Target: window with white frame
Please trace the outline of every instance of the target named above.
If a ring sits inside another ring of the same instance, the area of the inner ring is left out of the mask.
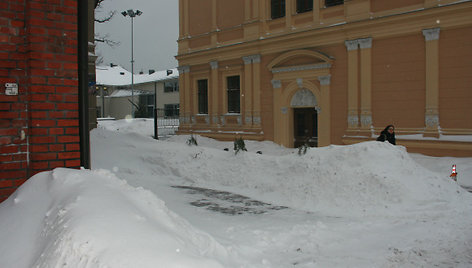
[[[165,82],[164,83],[164,92],[178,92],[179,90],[179,86],[178,81],[167,81]]]

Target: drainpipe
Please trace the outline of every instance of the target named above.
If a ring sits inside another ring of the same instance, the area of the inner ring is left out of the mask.
[[[78,76],[79,106],[79,124],[80,146],[80,160],[81,166],[87,169],[90,169],[90,146],[89,125],[88,84],[88,1],[82,0],[77,2],[78,4],[78,17],[77,15],[78,23]]]

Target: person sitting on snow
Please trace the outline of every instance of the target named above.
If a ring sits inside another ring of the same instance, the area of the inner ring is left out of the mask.
[[[392,144],[396,146],[396,142],[394,130],[394,126],[392,125],[388,125],[380,134],[380,135],[377,139],[377,141],[383,141],[381,142],[387,141]]]

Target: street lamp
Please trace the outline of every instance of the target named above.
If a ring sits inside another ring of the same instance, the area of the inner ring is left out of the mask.
[[[131,90],[132,94],[131,105],[131,117],[134,118],[134,108],[135,110],[134,103],[134,59],[133,38],[133,25],[134,19],[136,16],[140,16],[142,13],[142,11],[138,10],[135,11],[131,9],[127,10],[120,13],[125,17],[127,16],[131,17],[131,81]]]

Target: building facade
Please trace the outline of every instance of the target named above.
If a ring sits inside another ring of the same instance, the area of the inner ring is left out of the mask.
[[[306,142],[314,146],[325,146],[331,144],[348,144],[374,139],[387,124],[395,124],[398,144],[406,145],[409,151],[438,155],[472,156],[472,114],[469,110],[472,100],[472,1],[434,0],[354,0],[348,1],[300,0],[203,0],[199,1],[179,0],[180,28],[178,55],[180,78],[180,110],[181,118],[180,133],[196,133],[220,139],[233,140],[237,135],[247,139],[270,140],[287,147],[295,147]]]
[[[117,65],[112,64],[109,66],[97,66],[96,71],[97,75],[96,94],[96,105],[97,117],[111,117],[115,119],[120,119],[129,118],[133,112],[132,103],[134,103],[134,117],[154,118],[154,108],[157,108],[159,117],[178,117],[179,113],[179,88],[178,79],[179,75],[177,69],[172,69],[160,71],[151,70],[146,73],[142,72],[134,75],[134,81],[133,90],[131,90],[131,73],[122,67]]]

